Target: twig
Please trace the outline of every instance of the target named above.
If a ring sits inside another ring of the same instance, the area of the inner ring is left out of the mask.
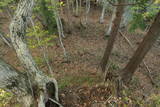
[[[56,104],[60,106],[58,107],[63,107],[60,103],[51,98],[47,98],[54,103],[56,103]]]
[[[150,79],[152,84],[155,85],[155,83],[153,79],[150,74],[151,74],[151,72],[149,68],[143,60],[143,63],[146,68],[148,72],[148,75]]]
[[[151,74],[151,72],[149,68],[145,62],[146,61],[142,61],[148,73],[148,77],[150,78],[152,85],[155,85],[155,83],[153,79],[150,74]],[[120,35],[124,38],[132,49],[133,51],[134,49],[134,48],[132,44],[128,38],[119,30]]]
[[[0,33],[0,37],[4,42],[6,44],[11,48],[12,46],[9,40],[4,36]]]

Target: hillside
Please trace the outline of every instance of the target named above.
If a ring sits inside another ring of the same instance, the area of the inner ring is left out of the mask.
[[[63,51],[58,38],[53,41],[55,45],[47,47],[47,53],[49,57],[49,63],[53,70],[52,75],[50,75],[46,62],[44,61],[42,51],[38,48],[30,49],[31,53],[39,67],[43,72],[52,77],[55,77],[58,82],[60,99],[61,104],[65,107],[106,107],[110,106],[115,103],[123,107],[126,105],[128,107],[142,107],[141,104],[145,107],[149,104],[155,101],[159,101],[159,97],[154,97],[155,95],[159,95],[160,79],[160,66],[160,44],[158,40],[149,52],[148,52],[143,61],[146,63],[146,67],[142,62],[136,71],[131,82],[124,90],[124,96],[121,98],[117,98],[117,92],[114,79],[111,81],[108,80],[104,82],[105,73],[102,72],[99,66],[102,57],[106,47],[109,37],[104,36],[109,24],[111,17],[110,13],[106,14],[105,18],[105,22],[102,24],[99,23],[99,17],[101,12],[101,8],[97,7],[92,7],[88,16],[88,22],[85,26],[81,23],[81,19],[83,15],[77,16],[71,15],[69,20],[66,12],[65,7],[64,8],[60,15],[63,21],[65,38],[63,38],[63,43],[65,47],[67,54],[67,60],[64,56]],[[127,31],[127,27],[119,30],[123,33],[121,35],[119,32],[107,67],[107,71],[111,73],[111,79],[112,77],[112,72],[120,72],[127,64],[146,33],[139,29],[132,33]],[[14,49],[9,47],[0,40],[0,55],[6,61],[17,69],[21,71],[25,71],[17,57]],[[1,24],[1,29],[5,34],[9,34],[9,26],[10,20],[6,13],[1,13],[0,17],[3,17],[3,21]],[[17,103],[13,98],[6,107],[16,107]],[[68,26],[68,21],[72,21],[72,27]],[[127,40],[133,45],[133,49],[129,44]],[[73,32],[67,32],[69,28]]]

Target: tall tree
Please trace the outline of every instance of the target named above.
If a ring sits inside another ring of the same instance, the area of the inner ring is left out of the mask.
[[[160,35],[160,29],[159,31],[160,25],[160,10],[153,22],[151,26],[143,40],[140,44],[133,56],[130,60],[128,64],[126,66],[121,72],[122,80],[126,83],[130,81],[134,73],[139,65],[140,64],[147,53],[151,48]]]
[[[112,23],[113,23],[112,26],[112,27],[109,39],[108,40],[107,46],[104,53],[103,57],[100,64],[102,71],[105,72],[106,66],[108,62],[109,58],[110,55],[113,48],[114,44],[118,31],[120,25],[121,19],[123,15],[124,6],[118,6],[116,7],[115,16]],[[125,0],[118,0],[118,4],[124,3]]]

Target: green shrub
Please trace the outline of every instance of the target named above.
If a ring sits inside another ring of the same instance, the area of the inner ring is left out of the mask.
[[[53,46],[54,44],[53,40],[56,38],[57,38],[57,36],[53,34],[51,36],[47,30],[44,30],[41,24],[42,23],[37,22],[39,23],[36,23],[36,25],[32,27],[27,29],[27,35],[28,39],[27,37],[27,42],[30,48],[35,48],[43,46],[47,47],[49,46]]]

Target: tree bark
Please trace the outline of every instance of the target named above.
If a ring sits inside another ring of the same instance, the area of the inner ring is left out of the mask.
[[[66,59],[67,57],[67,53],[62,40],[62,37],[65,37],[63,33],[63,28],[62,24],[58,11],[57,7],[58,9],[57,5],[56,7],[57,1],[55,0],[53,0],[51,1],[52,5],[56,8],[52,11],[54,11],[55,18],[57,26],[59,37],[60,44],[63,50],[64,56]]]
[[[113,23],[115,19],[116,15],[116,9],[117,11],[116,7],[112,7],[115,8],[113,10],[112,17],[109,24],[109,27],[105,35],[106,36],[110,36],[111,34]]]
[[[124,7],[122,6],[117,6],[116,8],[116,12],[115,17],[113,21],[111,32],[107,45],[107,46],[104,53],[103,57],[100,64],[102,71],[105,72],[106,66],[108,62],[109,58],[110,55],[114,45],[115,40],[117,35],[121,20],[123,13],[123,11]],[[124,0],[118,0],[118,2],[119,4],[123,3]]]
[[[18,71],[13,67],[5,62],[5,61],[0,58],[0,88],[10,92],[13,93],[17,94],[15,95],[21,95],[19,96],[24,95],[30,93],[31,93],[31,91],[29,87],[28,78],[25,74],[26,73],[22,73]]]
[[[56,80],[54,78],[50,78],[48,77],[40,71],[32,57],[26,44],[25,36],[26,32],[27,24],[28,23],[31,16],[32,10],[34,3],[34,1],[32,0],[20,0],[14,17],[10,25],[10,36],[12,44],[20,61],[27,72],[26,73],[28,77],[29,85],[32,92],[31,97],[35,100],[32,100],[30,104],[27,105],[30,105],[25,107],[30,107],[32,102],[33,104],[34,104],[34,107],[49,107],[51,104],[54,105],[58,106],[58,103],[53,103],[53,101],[50,101],[49,98],[50,98],[56,101],[55,102],[59,101],[58,96],[58,88]],[[27,102],[27,98],[26,98],[23,100]],[[46,106],[49,102],[50,104]],[[33,102],[37,102],[35,103],[33,103]]]
[[[32,103],[33,105],[32,91],[30,85],[29,79],[26,73],[24,73],[20,72],[0,58],[0,88],[5,90],[5,91],[13,93],[16,97],[17,95],[18,101],[23,102],[24,106],[23,104],[24,107],[29,107]]]
[[[79,2],[80,1],[76,0],[75,1],[76,5],[75,3],[76,7],[75,12],[75,16],[79,16]]]
[[[102,25],[104,23],[104,19],[107,6],[108,6],[108,2],[105,0],[103,0],[102,3],[102,11],[99,21]]]
[[[131,6],[126,6],[124,10],[123,18],[122,19],[124,20],[121,21],[120,28],[126,28],[129,23],[131,22],[133,15],[131,10]]]
[[[25,35],[28,22],[29,18],[31,17],[32,9],[34,4],[33,0],[23,0],[25,1],[20,0],[20,2],[17,9],[15,13],[15,15],[10,25],[10,36],[12,44],[16,52],[17,56],[18,57],[25,68],[31,75],[32,76],[34,76],[33,79],[35,76],[35,74],[38,73],[38,68],[33,60],[32,56],[30,54],[27,46],[25,42]]]
[[[85,20],[85,24],[89,23],[88,22],[88,15],[90,11],[90,0],[86,0],[86,8],[85,6],[86,10],[86,11],[85,15],[86,13]]]
[[[160,35],[160,29],[159,31],[160,25],[160,10],[156,17],[149,30],[143,40],[140,44],[133,56],[130,60],[128,64],[126,66],[121,72],[121,76],[123,81],[126,83],[128,83],[131,79],[133,75],[137,68],[140,64],[147,53],[151,48]]]

